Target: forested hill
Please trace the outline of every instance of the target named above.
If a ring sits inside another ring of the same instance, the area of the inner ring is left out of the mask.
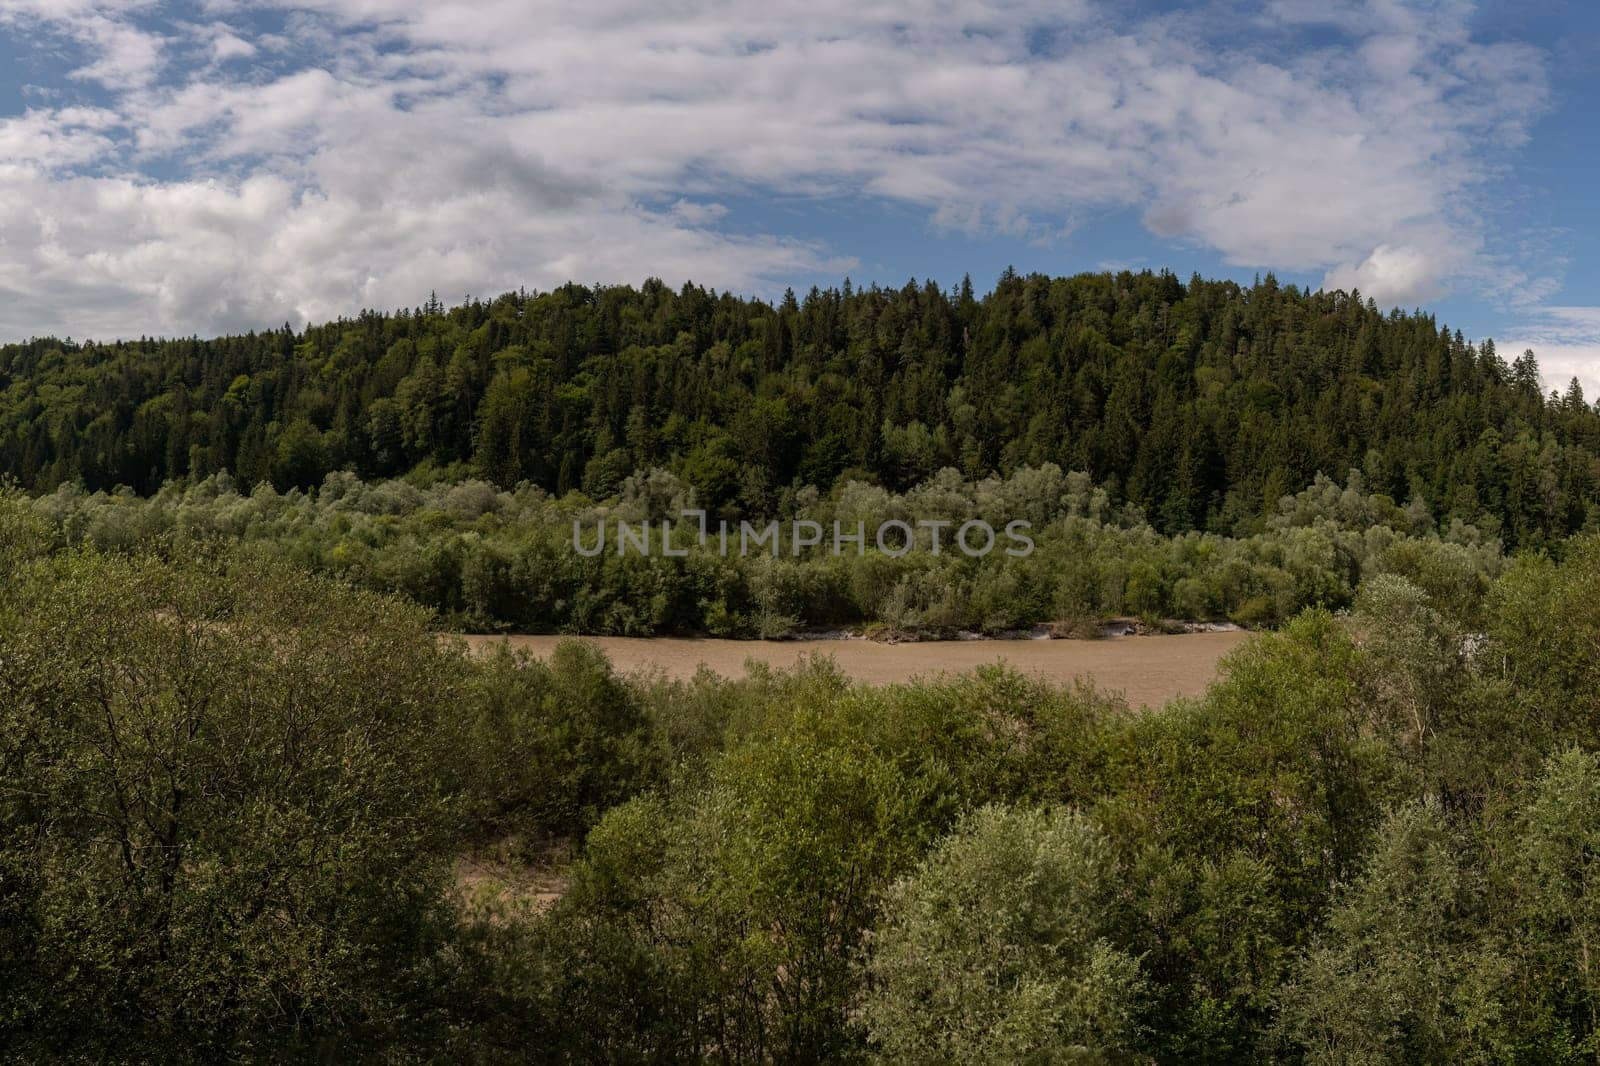
[[[1237,529],[1318,474],[1361,469],[1371,490],[1498,529],[1510,545],[1528,545],[1600,523],[1600,416],[1576,389],[1546,397],[1531,354],[1507,363],[1488,340],[1476,346],[1424,314],[1384,313],[1355,294],[1305,292],[1269,278],[1253,287],[1148,272],[1054,278],[1007,273],[987,297],[933,285],[816,291],[774,305],[693,287],[564,287],[552,292],[358,317],[315,327],[217,338],[79,344],[46,339],[0,347],[0,469],[27,488],[46,491],[65,481],[150,492],[166,481],[230,470],[241,483],[309,487],[345,467],[371,477],[401,474],[425,462],[477,474],[506,487],[526,479],[552,492],[608,496],[635,467],[671,467],[713,504],[767,512],[797,483],[827,488],[846,475],[902,488],[947,465],[973,476],[1049,461],[1086,472],[1166,529]]]

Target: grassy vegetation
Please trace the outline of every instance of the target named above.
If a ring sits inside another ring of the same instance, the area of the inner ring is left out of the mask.
[[[22,1061],[1003,1061],[1588,1061],[1600,1050],[1600,755],[1600,538],[1571,541],[1562,559],[1519,557],[1477,597],[1457,598],[1458,581],[1371,571],[1345,613],[1311,608],[1241,650],[1206,696],[1141,715],[1089,689],[1052,687],[997,668],[934,684],[863,688],[823,665],[737,680],[624,680],[581,644],[541,664],[508,653],[482,662],[433,637],[424,610],[242,551],[185,558],[56,549],[36,503],[3,500],[0,521],[0,1055]],[[456,862],[467,852],[540,863],[557,842],[573,852],[559,901],[462,882]]]

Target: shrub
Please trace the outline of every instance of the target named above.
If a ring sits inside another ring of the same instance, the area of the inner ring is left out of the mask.
[[[1090,820],[1072,811],[1015,810],[990,806],[971,815],[910,874],[891,888],[872,942],[862,1012],[867,1030],[884,1057],[895,1062],[1102,1061],[1130,1054],[1137,1046],[1137,1020],[1144,988],[1137,961],[1109,942],[1118,872],[1110,844]]]

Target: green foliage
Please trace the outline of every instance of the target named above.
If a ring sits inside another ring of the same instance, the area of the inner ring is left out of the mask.
[[[1600,732],[1595,731],[1600,705],[1600,658],[1595,655],[1594,634],[1600,630],[1600,537],[1584,537],[1569,541],[1562,565],[1544,556],[1521,557],[1490,594],[1488,642],[1482,653],[1491,668],[1498,667],[1531,727],[1547,730],[1592,748],[1600,747]]]
[[[459,824],[440,775],[453,759],[438,717],[451,700],[455,664],[438,653],[420,611],[275,569],[174,568],[154,561],[71,554],[35,563],[6,584],[0,606],[0,909],[5,912],[5,1013],[0,1016],[0,1042],[27,1058],[52,1054],[121,1060],[247,1057],[271,1046],[303,1054],[335,1043],[375,1048],[413,1045],[429,1027],[453,919],[442,903],[445,850]]]
[[[1527,988],[1532,1002],[1526,1005],[1531,1031],[1525,1045],[1539,1048],[1547,1057],[1591,1058],[1600,1053],[1600,893],[1600,758],[1589,752],[1573,748],[1552,757],[1519,818],[1512,823],[1518,835],[1512,850],[1510,884],[1520,904],[1511,916],[1519,922],[1514,948],[1529,973],[1539,975]]]
[[[667,468],[693,486],[710,508],[766,514],[802,484],[829,490],[852,478],[904,489],[949,466],[971,479],[1054,463],[1111,488],[1112,502],[1136,504],[1166,534],[1199,529],[1243,534],[1273,517],[1279,498],[1355,468],[1420,521],[1477,523],[1515,547],[1547,545],[1596,524],[1600,415],[1580,401],[1542,397],[1531,355],[1509,367],[1490,341],[1472,345],[1425,314],[1384,314],[1354,293],[1305,291],[1269,278],[1253,287],[1147,271],[1056,278],[1007,272],[983,299],[932,284],[819,290],[775,305],[691,286],[561,287],[555,291],[357,316],[307,328],[228,337],[77,344],[47,338],[0,346],[0,468],[36,493],[79,481],[91,490],[158,491],[163,483],[229,472],[245,487],[310,488],[340,469],[375,479],[461,463],[504,490],[526,483],[559,497],[578,489],[602,498],[635,469]]]
[[[1416,805],[1395,812],[1378,833],[1367,869],[1330,916],[1326,936],[1307,953],[1283,994],[1282,1033],[1314,1063],[1456,1063],[1501,1061],[1508,1051],[1501,1026],[1502,1001],[1513,967],[1482,935],[1482,900],[1473,869],[1461,859],[1446,820],[1434,806]]]
[[[32,510],[23,494],[0,485],[0,580],[7,580],[29,559],[45,554],[50,544],[48,522]]]
[[[1226,677],[1199,702],[1178,704],[1138,723],[1119,786],[1103,799],[1097,812],[1128,853],[1138,901],[1137,940],[1163,1003],[1155,1036],[1167,1053],[1183,1059],[1221,1061],[1259,1053],[1259,1033],[1290,956],[1327,905],[1331,887],[1358,863],[1390,770],[1384,749],[1363,734],[1355,676],[1361,654],[1346,631],[1326,613],[1308,613],[1277,634],[1261,637],[1234,655]]]
[[[556,1045],[586,1048],[596,1032],[640,1059],[717,1056],[736,1061],[823,1061],[848,1052],[856,1041],[847,1021],[856,986],[851,965],[886,879],[902,866],[917,842],[906,785],[883,759],[804,729],[738,748],[715,761],[708,780],[668,807],[644,799],[614,810],[593,832],[571,893],[553,914],[544,951],[616,974],[614,984],[567,986],[565,1017],[551,1020]],[[586,979],[566,969],[562,982]],[[536,1003],[553,999],[535,988]]]
[[[649,721],[638,693],[613,675],[609,662],[592,644],[564,640],[547,660],[536,660],[503,646],[487,656],[472,674],[464,694],[466,744],[478,759],[468,768],[472,792],[483,800],[480,832],[492,834],[518,833],[563,837],[587,832],[603,811],[655,784],[662,775]]]
[[[169,560],[129,550],[156,538],[132,496],[0,503],[0,955],[0,1058],[28,1061],[1013,1061],[1591,1061],[1600,1047],[1600,759],[1594,729],[1600,540],[1580,538],[1516,562],[1484,592],[1457,599],[1451,572],[1479,572],[1481,544],[1438,538],[1371,495],[1321,482],[1285,503],[1262,534],[1292,596],[1361,573],[1349,613],[1312,609],[1244,645],[1204,695],[1141,714],[1085,686],[1054,686],[999,667],[905,685],[861,686],[824,661],[736,680],[619,677],[591,646],[567,642],[546,662],[503,651],[474,658],[430,632],[425,612],[258,556],[315,557],[297,535]],[[385,525],[478,523],[497,514],[506,497],[486,485],[331,480],[318,496],[319,518],[353,545]],[[1042,467],[977,485],[940,474],[912,491],[957,510],[972,493],[1059,513],[1062,544],[1092,544],[1091,529],[1137,531],[1088,481]],[[246,498],[211,485],[176,514],[288,532],[308,497],[266,487]],[[851,573],[774,567],[775,600],[848,585],[909,589],[924,571],[888,569],[880,558]],[[1130,558],[1125,569],[1188,558],[1193,581],[1230,549],[1202,534],[1160,538],[1174,553]],[[670,508],[682,484],[649,473],[626,478],[617,507]],[[482,543],[436,541],[396,572],[425,584]],[[479,884],[465,867],[492,847],[511,853],[509,887]],[[856,483],[825,502],[842,513],[906,498]],[[505,848],[506,841],[570,846],[567,868],[528,870],[561,848]],[[116,555],[46,543],[65,536],[120,546]],[[1062,504],[1025,500],[1049,483],[1062,487]]]
[[[882,1057],[899,1062],[1108,1061],[1135,1050],[1143,983],[1137,962],[1108,941],[1120,874],[1110,844],[1088,818],[1070,811],[1015,811],[989,805],[974,813],[938,844],[914,872],[891,888],[872,945],[862,1018]]]
[[[267,485],[246,496],[221,474],[186,488],[171,484],[150,498],[62,489],[32,502],[61,545],[87,543],[103,550],[186,552],[195,540],[246,541],[254,550],[377,591],[403,593],[463,629],[643,634],[689,630],[728,636],[780,637],[799,629],[882,623],[896,630],[948,635],[962,629],[996,634],[1043,623],[1094,636],[1102,619],[1124,615],[1276,624],[1311,606],[1346,607],[1363,577],[1392,573],[1413,581],[1453,618],[1477,620],[1482,597],[1504,563],[1498,542],[1459,522],[1442,535],[1368,493],[1354,471],[1345,489],[1324,478],[1282,502],[1265,529],[1239,538],[1193,532],[1166,537],[1149,526],[1136,508],[1114,506],[1086,475],[1047,464],[972,482],[948,468],[902,494],[850,480],[825,497],[808,488],[793,495],[787,517],[818,522],[828,546],[805,555],[739,554],[736,525],[730,554],[722,554],[715,532],[700,545],[687,527],[676,535],[687,556],[618,554],[615,522],[658,522],[696,504],[695,492],[668,471],[640,471],[624,479],[616,499],[595,505],[577,497],[555,502],[536,490],[500,491],[481,481],[364,483],[347,473],[329,475],[316,493],[278,493]],[[1012,520],[1031,521],[1035,551],[1024,559],[996,550],[979,560],[961,555],[946,530],[938,555],[926,529],[916,551],[897,559],[870,547],[831,553],[832,529],[874,528],[889,518],[988,522],[998,530]],[[591,548],[600,522],[610,531],[603,552],[590,559],[573,550],[574,525]]]

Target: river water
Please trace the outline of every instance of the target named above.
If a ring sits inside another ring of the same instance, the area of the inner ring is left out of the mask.
[[[944,672],[963,672],[982,664],[1005,661],[1018,670],[1060,682],[1087,676],[1103,689],[1120,691],[1133,706],[1158,706],[1177,696],[1199,695],[1217,675],[1220,659],[1251,638],[1249,632],[1229,631],[1121,637],[1097,640],[963,640],[888,644],[860,639],[820,639],[797,641],[754,641],[705,638],[670,638],[592,637],[621,672],[659,671],[672,678],[689,678],[702,665],[726,677],[742,676],[750,659],[786,669],[808,655],[831,656],[845,674],[870,684],[895,683]],[[542,636],[471,636],[463,638],[477,648],[505,640],[538,656],[546,655],[564,637]]]

